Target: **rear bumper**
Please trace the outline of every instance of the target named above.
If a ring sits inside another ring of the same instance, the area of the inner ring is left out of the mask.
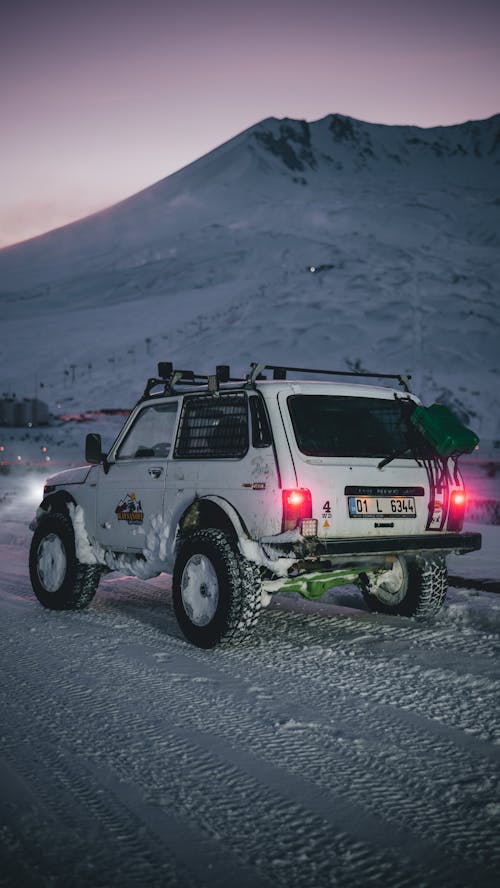
[[[414,555],[421,553],[448,554],[462,554],[481,549],[481,533],[427,533],[414,535],[378,537],[346,538],[323,540],[316,538],[303,538],[289,542],[271,542],[269,538],[265,541],[265,549],[271,557],[286,556],[305,558],[336,557],[341,556],[348,557],[403,554]]]

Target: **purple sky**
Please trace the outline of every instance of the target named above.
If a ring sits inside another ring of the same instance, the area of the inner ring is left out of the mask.
[[[314,120],[335,112],[374,122],[431,126],[487,117],[500,111],[500,1],[491,0],[223,0],[3,0],[0,15],[0,246],[27,238],[111,204],[175,171],[254,123],[269,116]]]

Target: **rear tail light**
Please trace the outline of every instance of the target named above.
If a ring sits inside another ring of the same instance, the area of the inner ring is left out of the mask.
[[[303,488],[282,490],[283,508],[282,532],[295,529],[304,520],[312,518],[312,502],[310,490]]]
[[[466,494],[464,490],[453,490],[450,496],[450,504],[448,516],[447,527],[448,531],[461,531],[463,526],[467,499]]]

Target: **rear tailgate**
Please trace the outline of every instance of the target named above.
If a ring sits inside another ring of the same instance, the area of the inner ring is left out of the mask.
[[[318,520],[318,536],[326,538],[351,536],[356,537],[379,535],[403,535],[419,534],[425,531],[428,519],[429,485],[426,471],[413,460],[398,461],[378,471],[376,462],[367,463],[360,460],[345,461],[329,459],[309,459],[300,454],[295,459],[299,487],[304,487],[311,490],[313,517]]]
[[[289,392],[283,391],[278,396],[295,467],[297,487],[310,489],[312,501],[312,517],[318,520],[318,537],[323,538],[418,535],[425,532],[429,516],[430,484],[426,469],[413,457],[394,459],[382,468],[377,468],[386,452],[375,456],[319,456],[304,452],[299,447],[288,405]],[[392,407],[395,403],[386,397],[386,402]],[[325,389],[317,389],[324,398]]]

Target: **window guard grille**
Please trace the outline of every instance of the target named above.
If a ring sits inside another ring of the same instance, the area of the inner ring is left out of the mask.
[[[213,398],[209,396],[187,397],[184,402],[175,449],[175,456],[182,459],[233,458],[241,458],[248,451],[248,408],[245,393],[233,393]]]

